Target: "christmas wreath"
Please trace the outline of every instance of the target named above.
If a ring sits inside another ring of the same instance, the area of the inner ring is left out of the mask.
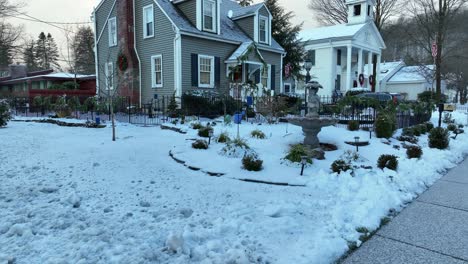
[[[363,86],[365,78],[364,79],[364,74],[361,73],[359,76],[359,81],[361,88]]]
[[[374,85],[375,80],[373,75],[370,75],[369,78],[369,83],[370,85]]]
[[[118,59],[117,63],[120,70],[121,71],[125,71],[128,67],[128,61],[125,55],[124,54],[120,54],[118,57]]]

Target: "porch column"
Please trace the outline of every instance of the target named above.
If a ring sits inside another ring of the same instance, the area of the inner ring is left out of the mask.
[[[376,92],[381,92],[380,89],[380,84],[379,79],[380,71],[381,55],[382,54],[378,54],[377,57],[377,63],[375,80],[376,86],[375,85],[376,89]]]
[[[367,86],[370,90],[371,89],[371,85],[369,81],[369,76],[373,74],[372,72],[373,70],[372,60],[373,54],[370,50],[368,53],[368,70],[367,68],[368,76]]]
[[[358,54],[358,77],[361,74],[363,74],[363,49],[359,49]],[[361,86],[358,79],[358,84],[360,87],[364,87],[364,84]]]
[[[347,47],[347,70],[346,77],[347,82],[345,88],[346,86],[346,91],[349,91],[352,87],[352,51],[352,47],[353,46],[349,45]]]

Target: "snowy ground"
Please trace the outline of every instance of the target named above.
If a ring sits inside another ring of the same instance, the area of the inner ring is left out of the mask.
[[[403,150],[393,149],[399,142],[393,139],[391,145],[386,145],[377,139],[371,140],[371,146],[360,148],[364,164],[374,166],[380,153],[400,155],[399,172],[358,169],[353,178],[348,172],[337,176],[329,171],[330,163],[352,147],[343,143],[357,135],[364,139],[369,137],[367,132],[349,132],[341,128],[326,128],[320,135],[321,141],[338,145],[339,151],[327,152],[325,161],[317,161],[306,169],[305,177],[299,177],[299,168],[278,164],[289,143],[299,143],[302,139],[300,129],[290,125],[260,126],[248,124],[241,125],[241,133],[265,161],[265,170],[256,174],[242,171],[240,161],[222,164],[215,156],[211,162],[202,161],[203,156],[194,151],[191,156],[202,165],[228,168],[226,177],[211,177],[201,172],[192,171],[174,161],[167,153],[176,146],[191,144],[185,139],[196,138],[194,130],[187,129],[188,134],[184,135],[157,127],[140,127],[118,123],[118,142],[110,142],[110,128],[96,129],[61,127],[49,124],[10,122],[8,128],[0,129],[0,263],[13,259],[18,263],[296,263],[331,263],[348,250],[348,243],[357,241],[361,234],[356,231],[357,227],[377,228],[390,209],[400,210],[402,205],[413,199],[468,153],[468,136],[464,133],[450,143],[450,150],[440,151],[427,148],[427,136],[419,137],[424,153],[420,160],[408,160]],[[298,181],[305,183],[307,187],[289,187],[250,183],[237,180],[240,176]],[[255,128],[261,129],[269,137],[265,140],[250,139],[247,135]],[[236,127],[217,125],[215,135],[226,130],[234,137]],[[466,114],[455,113],[454,117],[461,123],[466,124]]]

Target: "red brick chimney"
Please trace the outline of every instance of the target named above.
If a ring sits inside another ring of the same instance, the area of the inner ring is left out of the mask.
[[[125,80],[121,85],[119,93],[122,96],[130,96],[133,103],[139,103],[139,65],[134,46],[135,42],[135,37],[134,33],[135,29],[134,22],[133,0],[117,0],[117,16],[118,40],[119,54],[124,55],[128,62],[128,66],[125,72],[120,71],[118,64],[117,69],[119,70],[119,74],[123,74],[124,80]]]

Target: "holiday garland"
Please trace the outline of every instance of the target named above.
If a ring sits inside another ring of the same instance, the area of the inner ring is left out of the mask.
[[[120,54],[118,57],[118,59],[117,63],[120,70],[121,71],[125,71],[128,67],[128,61],[125,55],[124,54]]]

